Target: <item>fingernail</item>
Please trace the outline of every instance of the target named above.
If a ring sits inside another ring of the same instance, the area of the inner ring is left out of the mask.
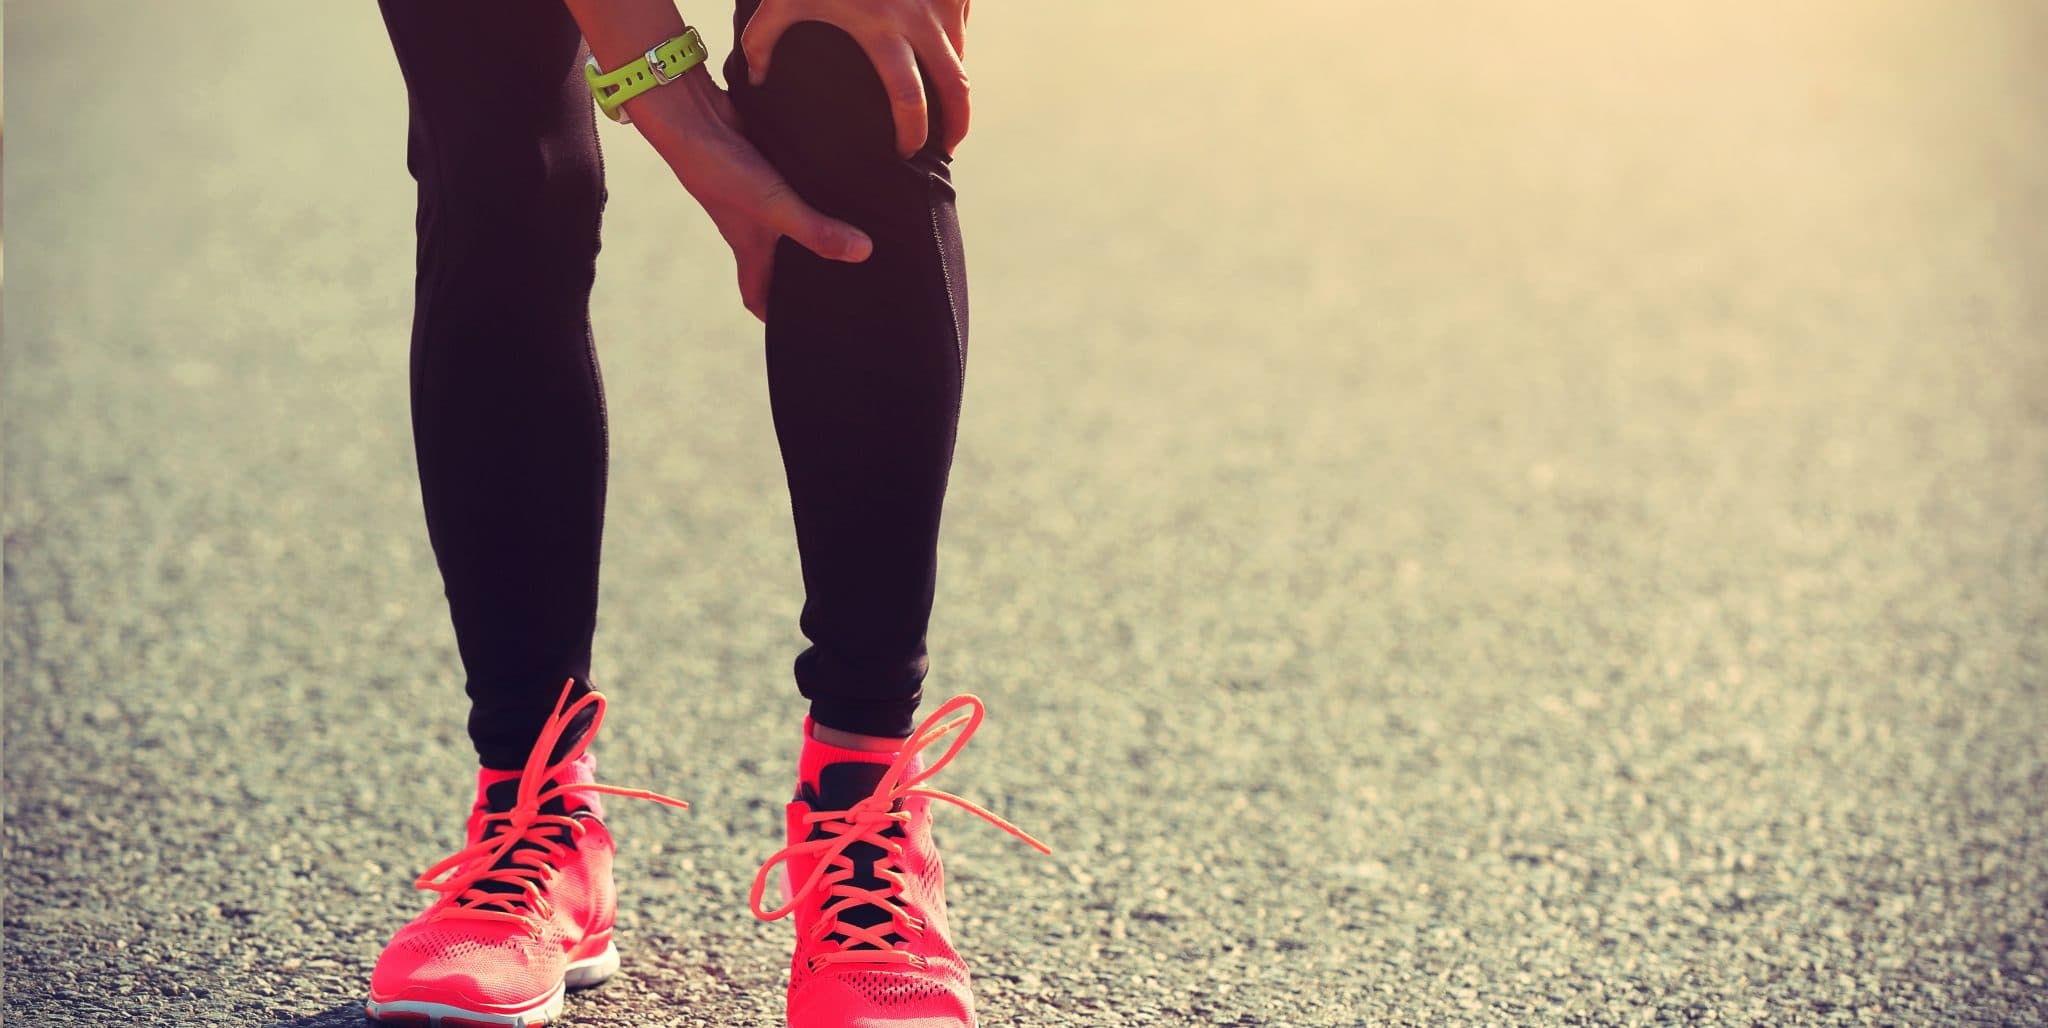
[[[759,66],[750,66],[748,78],[750,86],[760,86],[764,80],[765,74],[765,69]]]
[[[857,258],[872,252],[872,241],[863,233],[854,232],[845,236],[844,252],[848,258]]]

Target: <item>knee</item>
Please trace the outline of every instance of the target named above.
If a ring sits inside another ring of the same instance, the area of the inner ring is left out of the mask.
[[[422,208],[432,222],[467,239],[495,241],[532,240],[578,252],[595,251],[606,195],[602,168],[594,137],[573,133],[528,135],[473,132],[435,141],[429,159],[419,163]]]
[[[865,52],[846,32],[820,21],[793,24],[778,41],[767,79],[758,87],[743,87],[736,95],[752,139],[808,201],[827,208],[882,213],[901,207],[924,219],[931,180],[945,181],[947,171],[934,143],[908,161],[896,152],[892,101]]]
[[[459,391],[466,396],[506,396],[536,388],[584,388],[593,374],[587,336],[587,304],[594,277],[606,191],[595,146],[568,145],[551,135],[472,134],[442,138],[419,166],[419,290],[415,316],[414,365],[416,390]]]

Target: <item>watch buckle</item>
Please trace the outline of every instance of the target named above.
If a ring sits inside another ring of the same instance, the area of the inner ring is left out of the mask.
[[[668,63],[658,56],[659,47],[646,51],[644,57],[650,72],[657,83],[663,85],[670,84],[682,76],[668,76],[663,72]]]

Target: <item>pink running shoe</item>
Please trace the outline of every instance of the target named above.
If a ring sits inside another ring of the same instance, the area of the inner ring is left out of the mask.
[[[948,937],[943,872],[931,829],[930,800],[943,800],[973,812],[1046,854],[1050,849],[1000,817],[964,799],[921,785],[955,757],[981,721],[985,710],[977,698],[966,694],[947,702],[921,724],[896,754],[839,748],[813,739],[807,718],[797,797],[787,808],[788,845],[758,869],[750,900],[755,916],[772,921],[793,913],[797,932],[787,997],[787,1021],[793,1028],[971,1028],[975,1022],[970,976]],[[784,905],[771,911],[762,904],[768,878],[778,865],[784,866]],[[958,729],[959,735],[928,768],[920,752]],[[943,719],[964,707],[969,713],[950,722]]]
[[[595,758],[585,752],[602,721],[606,700],[594,690],[564,709],[575,683],[570,681],[521,772],[480,770],[477,800],[466,825],[468,846],[424,871],[415,885],[442,894],[424,913],[400,929],[382,953],[372,975],[366,1012],[373,1021],[426,1028],[544,1025],[561,1015],[565,989],[596,985],[620,967],[611,936],[616,908],[612,877],[614,842],[603,822],[599,793],[647,799],[685,809],[686,803],[650,792],[595,783]],[[564,753],[550,759],[561,736],[587,708],[590,724]]]

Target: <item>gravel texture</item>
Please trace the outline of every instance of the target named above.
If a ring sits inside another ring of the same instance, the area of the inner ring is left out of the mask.
[[[2041,1023],[2048,1008],[2048,118],[2048,16],[2029,0],[1687,4],[985,2],[975,10],[976,128],[958,163],[974,276],[974,353],[936,617],[934,694],[980,693],[991,720],[942,785],[986,803],[1056,846],[1045,859],[964,817],[941,815],[959,924],[989,1025]],[[456,845],[470,775],[455,657],[418,509],[404,395],[411,247],[402,90],[371,4],[67,2],[9,9],[5,415],[5,987],[10,1024],[351,1025],[378,946],[421,901],[409,878]],[[714,232],[631,130],[609,131],[612,197],[597,314],[615,434],[599,676],[616,701],[601,747],[607,779],[683,795],[690,814],[620,802],[626,974],[569,1005],[574,1025],[768,1025],[778,1018],[788,931],[746,914],[748,877],[775,845],[801,710],[787,677],[800,589],[757,345]],[[104,62],[147,42],[148,67]],[[697,10],[722,53],[729,28]]]

